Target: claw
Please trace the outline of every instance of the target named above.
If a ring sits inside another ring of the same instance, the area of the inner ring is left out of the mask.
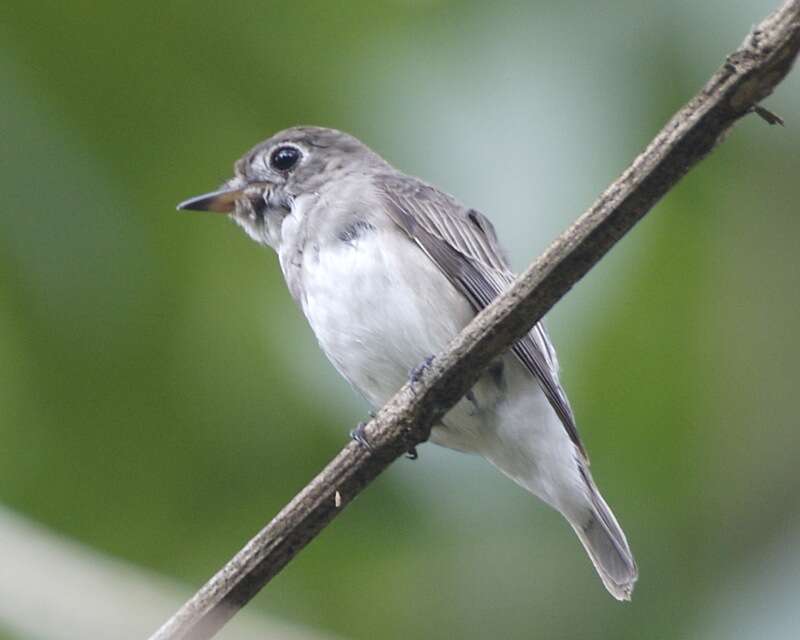
[[[416,447],[413,447],[405,454],[407,459],[411,460],[415,460],[419,457],[417,452]]]
[[[359,422],[355,429],[350,432],[350,438],[369,451],[373,449],[366,437],[365,430],[366,422]]]
[[[413,384],[419,382],[426,369],[429,368],[435,357],[431,355],[425,358],[422,362],[411,370],[410,375],[410,379]]]

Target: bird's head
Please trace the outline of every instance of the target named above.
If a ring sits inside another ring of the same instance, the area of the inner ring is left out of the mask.
[[[336,130],[317,127],[294,127],[280,132],[254,147],[235,163],[234,176],[218,190],[183,201],[177,206],[179,210],[211,211],[230,215],[256,241],[273,246],[277,244],[283,219],[291,213],[296,201],[303,196],[317,196],[328,184],[359,173],[368,173],[386,164],[381,158],[353,136]]]

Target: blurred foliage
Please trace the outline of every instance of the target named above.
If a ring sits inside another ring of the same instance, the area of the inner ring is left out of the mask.
[[[400,167],[438,183],[493,217],[517,264],[523,265],[599,193],[776,2],[623,1],[503,3],[414,2],[286,3],[243,2],[27,3],[12,0],[0,10],[1,125],[0,182],[5,204],[0,230],[0,501],[95,547],[199,585],[283,505],[346,441],[348,430],[364,411],[315,348],[313,337],[285,291],[275,259],[218,217],[174,213],[175,202],[217,186],[241,152],[278,129],[301,122],[334,126],[356,134]],[[622,607],[608,597],[561,520],[479,461],[425,446],[417,463],[402,462],[386,473],[250,605],[352,638],[661,638],[688,637],[735,579],[800,521],[796,393],[798,348],[798,129],[800,84],[795,73],[768,103],[790,126],[780,130],[750,117],[557,307],[550,319],[566,380],[601,486],[624,524],[642,570],[633,604]]]

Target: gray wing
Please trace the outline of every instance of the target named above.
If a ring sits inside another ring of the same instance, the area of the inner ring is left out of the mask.
[[[446,275],[456,288],[460,290],[477,312],[489,305],[499,294],[513,282],[514,276],[500,247],[493,226],[487,218],[477,211],[465,208],[452,197],[419,180],[399,175],[382,175],[376,181],[382,189],[390,216]],[[528,335],[519,340],[512,349],[516,356],[537,380],[572,441],[588,460],[580,439],[572,410],[558,379],[558,364],[553,346],[542,324],[538,322]]]

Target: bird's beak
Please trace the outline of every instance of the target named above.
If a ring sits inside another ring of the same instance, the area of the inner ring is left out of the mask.
[[[208,211],[222,213],[230,213],[234,210],[236,200],[243,195],[246,188],[246,187],[228,188],[198,196],[185,200],[177,205],[177,210],[185,210]]]

